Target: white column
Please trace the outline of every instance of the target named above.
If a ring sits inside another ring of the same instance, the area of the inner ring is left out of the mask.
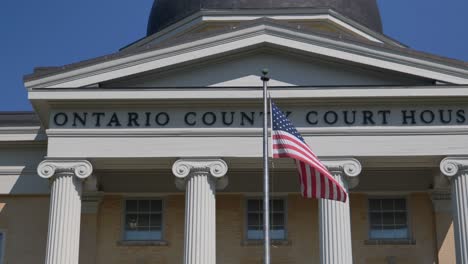
[[[39,164],[38,171],[39,176],[51,180],[51,190],[49,220],[48,234],[45,264],[78,264],[79,258],[80,229],[82,181],[91,175],[92,171],[92,165],[87,161],[62,161],[46,160]]]
[[[443,174],[449,178],[451,182],[451,189],[452,211],[454,224],[455,244],[457,264],[468,264],[468,157],[448,157],[443,160],[440,165],[440,168]]]
[[[349,264],[353,263],[352,248],[351,225],[350,215],[349,194],[346,203],[323,199],[319,199],[319,220],[320,264]],[[358,185],[358,177],[362,168],[360,163],[354,159],[343,159],[341,160],[323,160],[324,165],[326,166],[337,181],[343,185],[346,191]]]
[[[176,177],[176,183],[177,187],[186,191],[185,214],[184,256],[184,264],[216,264],[216,206],[215,191],[227,187],[227,178],[225,175],[228,169],[227,165],[223,160],[217,159],[215,160],[179,160],[175,162],[172,169],[173,173]]]

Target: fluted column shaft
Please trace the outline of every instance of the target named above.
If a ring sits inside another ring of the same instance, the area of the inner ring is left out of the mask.
[[[319,199],[319,222],[320,264],[353,264],[351,228],[350,211],[349,194],[346,203],[324,199]],[[345,160],[323,161],[334,177],[347,191],[351,188],[356,186],[358,181],[357,177],[361,171],[361,165],[356,159]]]
[[[78,264],[79,260],[80,227],[81,213],[82,180],[88,177],[92,171],[92,166],[87,161],[77,162],[65,162],[43,161],[38,168],[38,172],[40,176],[51,180],[51,190],[49,220],[48,233],[45,264]]]
[[[185,230],[185,239],[184,244],[185,250],[184,259],[184,263],[209,264],[214,264],[216,259],[216,238],[215,227],[216,223],[215,210],[215,193],[214,182],[207,173],[202,173],[198,172],[191,175],[187,181],[186,192]]]
[[[464,264],[468,263],[468,171],[452,179],[452,203],[454,224],[457,258],[457,263]]]
[[[216,189],[224,188],[227,184],[226,177],[222,177],[227,173],[227,166],[225,162],[221,160],[178,160],[173,167],[173,173],[177,177],[176,184],[180,189],[185,188],[186,195],[185,206],[185,222],[184,245],[184,264],[216,264],[216,201],[215,197]]]
[[[444,175],[448,176],[451,182],[452,212],[453,216],[455,239],[455,244],[457,264],[468,264],[468,157],[455,157],[453,158],[447,158],[442,161],[441,166],[441,170]]]

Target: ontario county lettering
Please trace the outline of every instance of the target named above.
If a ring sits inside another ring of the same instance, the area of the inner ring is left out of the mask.
[[[59,128],[165,128],[218,127],[261,127],[264,112],[258,111],[172,111],[121,112],[58,112],[51,115],[51,121],[54,127]],[[363,126],[409,126],[464,125],[468,124],[467,110],[463,109],[418,109],[344,110],[328,110],[320,109],[314,110],[300,109],[302,110],[289,111],[285,114],[299,127],[340,127]]]

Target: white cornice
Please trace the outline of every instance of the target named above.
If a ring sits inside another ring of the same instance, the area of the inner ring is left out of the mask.
[[[263,97],[259,89],[251,88],[241,88],[219,87],[217,88],[166,88],[150,89],[146,88],[100,89],[85,89],[81,90],[69,89],[52,89],[54,90],[36,89],[30,90],[29,95],[29,99],[34,101],[37,100],[84,100],[88,102],[91,100],[123,100],[127,101],[134,100],[196,100],[205,99],[209,100],[222,99],[259,99]],[[456,98],[468,97],[468,86],[432,86],[410,87],[399,86],[393,87],[345,87],[341,88],[335,87],[294,87],[272,88],[270,91],[272,98],[281,99],[315,99],[319,100],[326,99],[354,99],[359,98],[363,99],[370,98],[403,98],[407,99],[424,98],[438,98],[439,101],[441,97]]]
[[[47,137],[41,127],[0,127],[0,142],[7,141],[9,142],[14,141],[20,141],[22,142],[27,141],[31,141],[38,142],[47,140]]]
[[[27,175],[37,175],[37,173],[35,170],[29,169],[24,166],[0,166],[0,176],[8,176]]]
[[[468,69],[447,65],[433,61],[401,54],[392,51],[349,43],[309,34],[299,33],[288,29],[267,25],[261,25],[241,30],[171,47],[104,62],[36,80],[24,83],[29,88],[58,88],[62,87],[73,88],[82,87],[102,82],[177,65],[181,63],[187,63],[214,56],[219,56],[239,50],[264,45],[324,56],[340,60],[413,75],[456,84],[468,84]]]
[[[188,128],[168,129],[153,128],[155,129],[59,129],[48,129],[47,133],[49,137],[94,138],[110,138],[114,137],[123,138],[156,137],[172,137],[176,136],[185,137],[261,137],[261,128],[200,128],[192,129]],[[300,128],[300,132],[304,137],[323,136],[401,136],[434,135],[468,135],[468,126],[451,126],[443,127],[436,126],[434,127],[367,127],[349,128],[343,129],[343,127],[331,128]]]

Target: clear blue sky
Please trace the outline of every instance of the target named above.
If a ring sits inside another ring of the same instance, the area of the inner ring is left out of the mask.
[[[73,2],[68,0],[2,0],[0,7],[0,111],[27,111],[31,109],[22,80],[23,75],[31,72],[35,66],[53,66],[62,65],[111,53],[145,35],[147,20],[153,0],[82,0]],[[400,41],[415,49],[462,60],[468,61],[468,0],[379,0],[384,26],[384,32],[391,37]]]

